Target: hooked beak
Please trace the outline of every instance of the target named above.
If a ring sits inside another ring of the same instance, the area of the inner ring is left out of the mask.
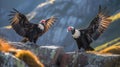
[[[70,32],[68,30],[67,28],[67,32]]]

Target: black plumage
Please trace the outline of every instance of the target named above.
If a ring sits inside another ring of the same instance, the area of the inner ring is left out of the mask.
[[[101,9],[101,7],[99,7],[99,11],[95,18],[91,21],[89,26],[85,29],[75,29],[74,27],[70,26],[68,27],[68,31],[71,31],[72,33],[73,38],[76,40],[78,48],[80,49],[83,48],[87,51],[91,50],[95,50],[89,45],[95,40],[98,39],[98,38],[107,28],[112,21],[112,20],[107,17],[110,17],[104,14],[103,13]]]
[[[25,38],[21,41],[23,42],[27,42],[28,41],[36,43],[36,40],[37,42],[38,37],[42,36],[44,33],[48,31],[50,27],[51,27],[56,20],[55,16],[54,18],[53,16],[45,20],[43,20],[39,23],[38,24],[30,23],[26,16],[15,9],[13,9],[13,12],[12,10],[9,16],[12,18],[9,19],[12,27],[18,35],[22,36],[23,37]]]

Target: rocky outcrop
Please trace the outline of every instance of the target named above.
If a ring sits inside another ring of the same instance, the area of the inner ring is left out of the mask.
[[[62,59],[61,63],[62,61],[61,66],[62,67],[67,67],[65,66],[72,67],[119,67],[120,65],[120,55],[105,54],[97,54],[93,52],[94,53],[90,52],[84,52],[80,53],[70,52],[71,53],[67,53],[63,55]]]
[[[0,67],[28,67],[24,62],[16,58],[12,55],[9,53],[4,53],[0,52]]]
[[[10,42],[11,45],[19,49],[23,49],[32,51],[35,55],[36,54],[39,59],[40,57],[40,61],[46,66],[44,67],[120,67],[120,55],[118,54],[102,54],[94,52],[65,52],[63,49],[63,47],[55,46],[38,46],[34,44],[26,43],[26,44],[14,42]],[[18,64],[18,59],[17,59],[12,56],[9,56],[13,58],[8,58],[8,55],[4,54],[5,53],[0,53],[0,63],[1,61],[0,65],[10,64],[15,65],[22,63],[21,62],[21,60]],[[1,67],[10,67],[8,66],[0,66]],[[24,64],[23,62],[22,65],[24,65]],[[17,67],[16,65],[15,67]],[[22,66],[24,67],[26,66]],[[6,61],[8,62],[5,62]]]
[[[54,67],[61,66],[59,64],[61,63],[59,62],[60,56],[61,58],[64,53],[65,53],[63,47],[57,46],[39,46],[35,44],[29,43],[24,44],[19,42],[9,42],[10,44],[11,45],[16,48],[18,49],[29,50],[35,54],[36,54],[36,55],[40,60],[40,61],[44,63],[45,67],[47,67],[56,66]]]

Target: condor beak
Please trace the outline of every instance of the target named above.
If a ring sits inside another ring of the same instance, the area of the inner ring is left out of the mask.
[[[70,32],[68,30],[67,28],[67,32]]]

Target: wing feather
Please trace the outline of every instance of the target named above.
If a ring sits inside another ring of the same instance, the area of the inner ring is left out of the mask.
[[[101,16],[101,20],[98,22],[100,22],[97,30],[99,31],[97,32],[103,33],[105,29],[106,30],[107,29],[109,25],[112,21],[111,19],[108,19],[108,17],[102,18]]]
[[[46,21],[44,33],[48,31],[54,23],[56,20],[57,19],[53,16],[48,19]]]
[[[107,18],[110,17],[102,13],[101,8],[99,6],[99,11],[97,15],[91,22],[88,28],[87,29],[87,33],[95,40],[107,29],[109,25],[112,21],[112,20]]]
[[[12,18],[9,19],[12,27],[16,32],[17,33],[22,36],[25,36],[26,34],[26,30],[29,28],[27,26],[30,24],[28,20],[25,15],[21,14],[20,12],[15,9],[13,9],[13,12],[12,10],[9,16]]]

